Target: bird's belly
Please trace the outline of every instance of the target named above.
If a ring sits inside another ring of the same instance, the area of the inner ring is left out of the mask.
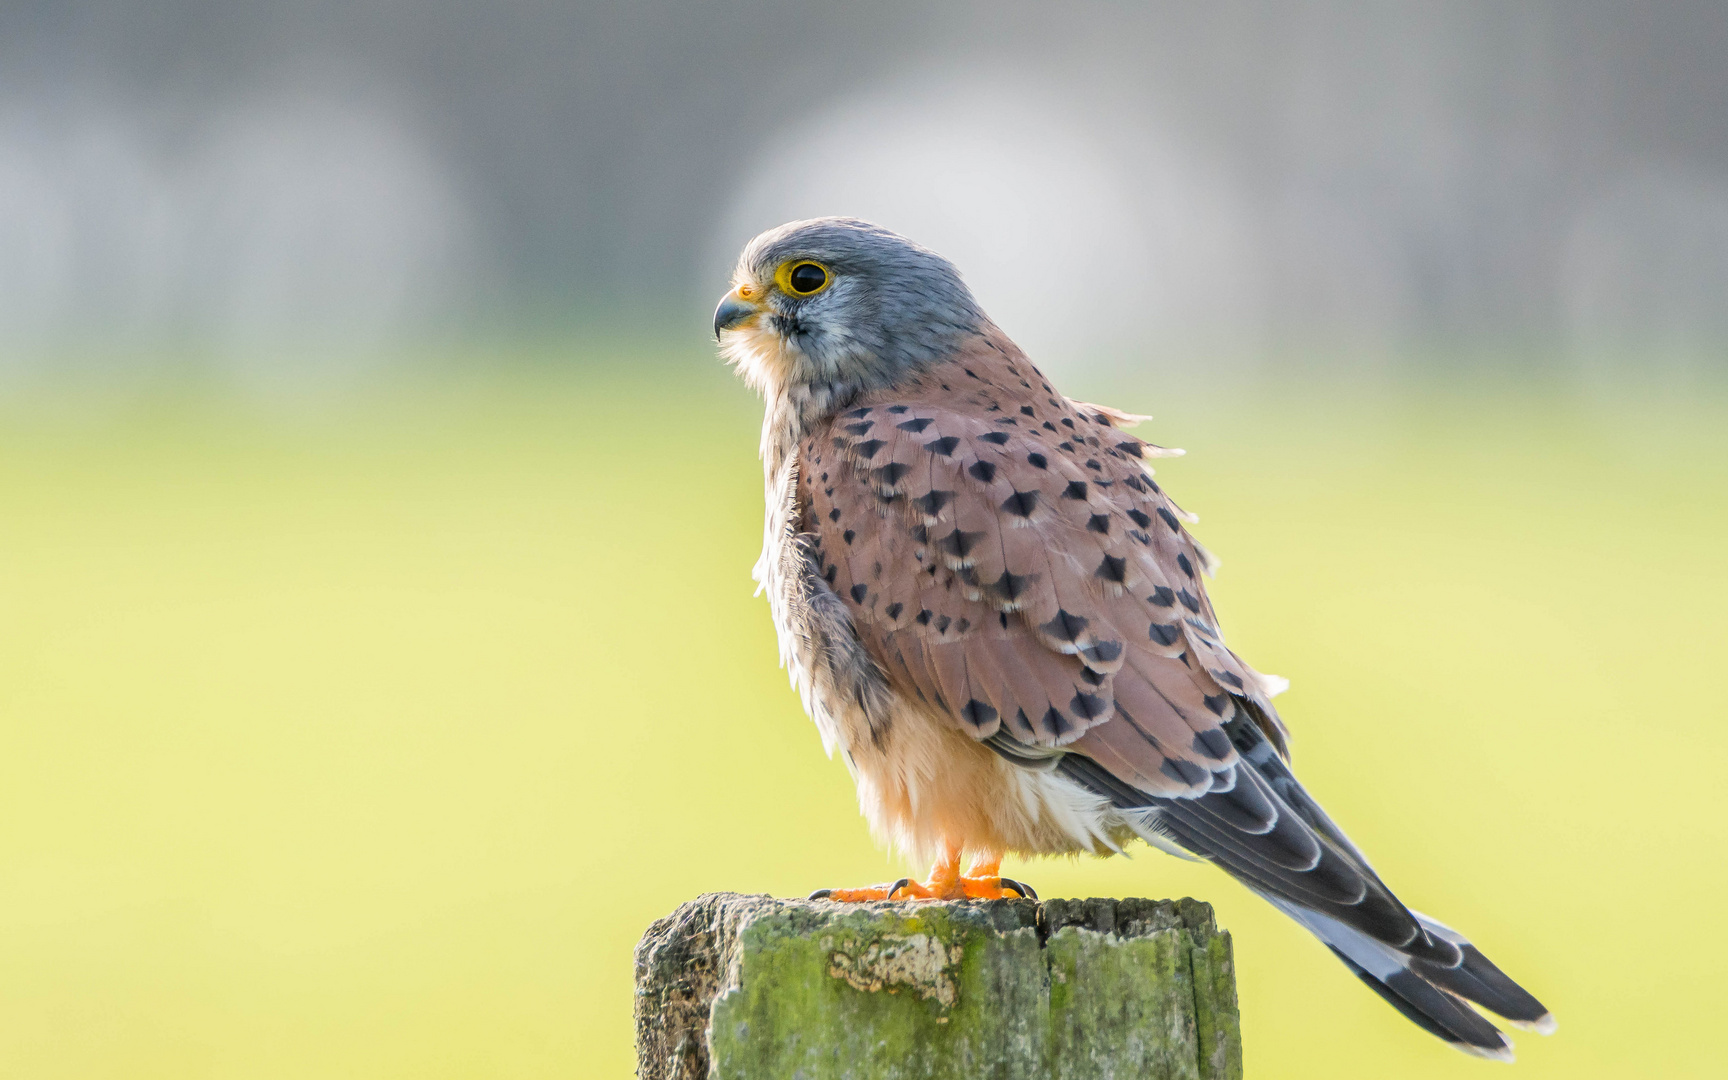
[[[1107,803],[1054,772],[1030,770],[1008,762],[942,718],[918,708],[901,707],[888,731],[873,739],[864,731],[842,741],[857,788],[861,809],[878,839],[891,844],[912,859],[934,860],[946,844],[958,842],[969,851],[990,855],[1008,853],[1027,855],[1109,851],[1115,846],[1107,837],[1115,830]]]

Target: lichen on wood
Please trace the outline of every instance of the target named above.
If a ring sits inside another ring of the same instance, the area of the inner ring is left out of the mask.
[[[1230,937],[1216,928],[1210,906],[1193,901],[1079,900],[840,904],[709,893],[652,925],[635,952],[638,1076],[643,1080],[919,1080],[1150,1078],[1221,1080],[1241,1077],[1241,1053]]]

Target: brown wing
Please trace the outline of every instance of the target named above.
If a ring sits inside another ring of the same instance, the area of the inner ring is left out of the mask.
[[[1081,751],[1139,790],[1164,795],[1201,794],[1237,759],[1221,727],[1239,708],[1232,695],[1260,698],[1260,678],[1224,646],[1198,573],[1206,559],[1181,526],[1181,513],[1159,489],[1141,458],[1143,444],[1115,428],[1113,413],[1075,405],[1053,392],[1024,360],[1004,352],[946,364],[892,398],[850,410],[804,444],[805,529],[815,535],[820,572],[851,609],[860,638],[903,692],[922,698],[981,740],[1003,730],[1018,741]]]

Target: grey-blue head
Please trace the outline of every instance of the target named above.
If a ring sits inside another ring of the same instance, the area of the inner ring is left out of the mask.
[[[720,301],[713,326],[726,354],[751,384],[769,395],[794,387],[846,387],[859,390],[885,385],[952,354],[961,341],[989,324],[956,268],[943,257],[877,225],[857,219],[833,217],[788,223],[760,234],[746,246],[738,262],[731,291]]]

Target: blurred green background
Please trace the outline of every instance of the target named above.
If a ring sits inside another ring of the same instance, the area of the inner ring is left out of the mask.
[[[297,412],[180,385],[94,407],[82,395],[5,406],[0,451],[0,1072],[13,1077],[622,1077],[631,1073],[631,948],[649,922],[700,891],[728,889],[790,895],[911,872],[869,841],[843,767],[828,760],[776,662],[768,611],[748,580],[761,525],[756,402],[697,344],[679,351],[546,354],[517,364],[478,354]],[[1149,436],[1190,450],[1159,472],[1224,564],[1214,592],[1236,649],[1295,684],[1282,703],[1302,776],[1408,901],[1462,928],[1557,1011],[1559,1035],[1517,1037],[1523,1077],[1721,1076],[1727,1061],[1713,1026],[1727,1004],[1720,934],[1728,729],[1718,691],[1728,598],[1728,396],[1606,404],[1550,384],[1476,376],[1421,382],[1264,381],[1232,391],[1075,377],[1068,392],[1156,415]],[[1011,866],[1046,895],[1191,895],[1211,901],[1237,940],[1247,1061],[1252,1076],[1450,1076],[1490,1067],[1451,1051],[1396,1016],[1299,929],[1217,872],[1140,848],[1134,858]]]
[[[1728,627],[1728,6],[1717,0],[1295,0],[811,3],[671,0],[0,0],[0,1079],[624,1077],[631,1070],[630,948],[648,922],[706,889],[794,894],[915,872],[877,850],[776,662],[768,611],[748,578],[762,531],[756,403],[713,357],[708,320],[740,245],[763,228],[817,213],[867,216],[953,258],[987,311],[1071,395],[1156,415],[1149,437],[1192,451],[1160,472],[1225,565],[1214,594],[1235,646],[1258,668],[1287,676],[1297,769],[1409,902],[1463,929],[1558,1012],[1556,1038],[1518,1037],[1522,1076],[1728,1076],[1720,1038],[1728,710],[1717,687]],[[1251,1076],[1451,1076],[1482,1068],[1404,1022],[1298,929],[1217,873],[1144,850],[1133,859],[1009,867],[1045,892],[1211,899],[1237,938]]]

